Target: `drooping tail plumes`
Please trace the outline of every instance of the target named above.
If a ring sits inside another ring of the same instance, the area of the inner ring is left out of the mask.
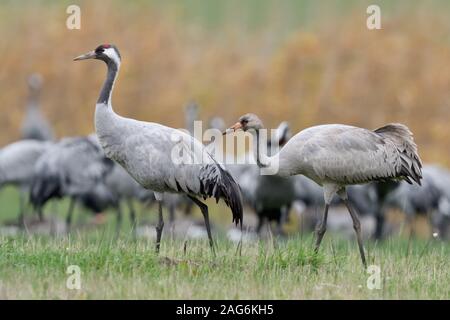
[[[412,133],[407,126],[397,123],[392,123],[377,129],[373,131],[378,134],[395,145],[401,157],[401,164],[398,170],[397,174],[399,178],[402,178],[406,181],[411,184],[415,182],[421,186],[422,172],[422,163],[418,153],[417,146],[414,141]]]
[[[222,198],[226,204],[231,209],[233,217],[233,221],[236,225],[238,224],[242,225],[243,212],[242,203],[242,197],[239,185],[235,181],[231,175],[217,163],[214,163],[203,167],[200,173],[200,194],[205,198],[210,197],[214,197],[217,201]]]

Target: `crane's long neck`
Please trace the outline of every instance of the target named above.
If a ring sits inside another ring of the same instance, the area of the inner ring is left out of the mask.
[[[261,134],[260,130],[254,130],[256,131],[252,131],[252,133],[255,139],[253,146],[254,157],[255,157],[258,166],[263,169],[278,169],[277,162],[276,164],[277,155],[272,156],[270,157],[266,154],[267,150],[267,141],[263,141],[263,139],[261,139]]]
[[[30,109],[37,109],[39,108],[40,90],[38,89],[31,89],[28,96],[27,104],[27,108]]]
[[[107,71],[107,76],[100,93],[99,97],[97,101],[97,104],[105,105],[110,108],[112,107],[111,102],[112,91],[113,91],[115,81],[117,77],[120,65],[115,63],[111,61],[110,61],[106,63],[108,68]]]
[[[116,114],[114,112],[112,108],[111,97],[115,81],[117,77],[120,64],[119,65],[111,61],[107,62],[108,67],[107,76],[97,101],[95,112],[95,130],[103,149],[108,158],[116,159],[116,155],[120,153],[120,149],[117,149],[123,136],[121,134],[121,130],[118,129],[118,124],[120,117]]]

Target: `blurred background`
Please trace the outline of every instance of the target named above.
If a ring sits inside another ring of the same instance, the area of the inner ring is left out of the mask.
[[[407,124],[415,134],[421,156],[425,162],[438,162],[449,166],[450,125],[450,22],[448,18],[450,2],[443,0],[413,1],[378,1],[248,0],[210,1],[194,0],[172,1],[51,1],[47,0],[25,1],[1,0],[0,5],[0,104],[2,112],[0,119],[0,146],[18,139],[27,98],[27,77],[35,71],[43,76],[42,109],[59,137],[93,133],[93,113],[96,99],[105,75],[105,67],[96,63],[73,63],[72,58],[103,43],[115,43],[122,53],[122,68],[114,98],[115,110],[122,115],[179,127],[183,127],[183,105],[194,99],[200,106],[200,118],[206,120],[218,114],[230,123],[243,113],[254,112],[260,115],[267,127],[275,127],[280,121],[288,120],[294,133],[308,126],[324,123],[345,123],[374,129],[388,122],[401,122]],[[382,30],[368,30],[366,26],[368,4],[377,4],[381,7]],[[73,3],[81,7],[81,30],[66,29],[67,7]]]
[[[288,298],[449,299],[450,201],[450,0],[105,0],[0,0],[0,299],[132,298],[185,299]],[[362,272],[354,238],[353,224],[346,208],[335,197],[327,222],[328,230],[319,255],[313,252],[314,231],[323,213],[323,191],[317,184],[300,175],[290,179],[260,175],[256,165],[226,165],[241,188],[244,207],[243,231],[233,226],[230,211],[223,202],[208,201],[213,237],[217,239],[219,259],[211,260],[202,213],[186,196],[165,193],[163,203],[165,220],[160,257],[151,255],[156,238],[157,204],[151,191],[143,189],[123,168],[107,159],[93,134],[95,105],[106,73],[105,64],[92,61],[73,62],[73,58],[108,43],[117,45],[123,57],[112,105],[118,114],[136,119],[157,122],[176,128],[186,128],[195,119],[206,121],[205,130],[211,117],[221,117],[226,125],[234,124],[240,115],[250,112],[258,114],[267,128],[279,128],[271,142],[284,143],[289,139],[288,121],[291,134],[318,124],[339,123],[374,129],[393,121],[406,124],[414,134],[424,166],[421,188],[403,183],[372,183],[348,188],[350,201],[360,215],[368,262],[382,266],[383,290],[365,290],[368,274]],[[79,264],[83,274],[82,291],[65,291],[67,264]],[[367,6],[375,4],[381,8],[381,30],[367,29]],[[71,4],[81,7],[81,30],[69,30],[66,25]]]

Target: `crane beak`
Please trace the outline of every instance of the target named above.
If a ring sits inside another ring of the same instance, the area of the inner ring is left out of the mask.
[[[79,56],[73,59],[75,61],[90,59],[92,59],[96,58],[96,54],[95,51],[91,51],[87,53]]]
[[[239,122],[236,123],[232,126],[224,131],[223,134],[224,135],[234,132],[240,129],[242,129],[242,124]]]

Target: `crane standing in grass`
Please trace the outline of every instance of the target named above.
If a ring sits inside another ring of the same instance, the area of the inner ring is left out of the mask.
[[[261,120],[255,114],[246,114],[223,134],[237,130],[250,131],[255,139],[255,156],[258,166],[262,168],[278,168],[277,174],[286,177],[301,174],[306,176],[322,186],[324,194],[325,206],[323,217],[320,225],[317,230],[315,250],[318,251],[320,244],[325,233],[329,206],[335,193],[341,198],[346,206],[351,216],[356,234],[361,258],[363,265],[367,265],[362,241],[360,221],[357,214],[348,201],[346,189],[348,185],[359,184],[379,180],[402,179],[410,183],[414,182],[420,185],[422,164],[417,151],[417,147],[413,140],[412,134],[408,128],[401,124],[389,124],[373,131],[366,129],[345,125],[336,124],[316,126],[303,130],[290,139],[287,143],[276,155],[268,156],[260,152],[260,132],[263,127]]]
[[[123,117],[113,111],[111,100],[113,88],[121,63],[121,57],[117,48],[113,45],[105,44],[99,46],[94,50],[78,57],[73,60],[95,59],[104,61],[107,66],[107,76],[96,104],[95,115],[95,122],[96,132],[106,155],[124,167],[132,177],[144,187],[155,192],[155,197],[159,204],[159,219],[157,227],[156,251],[159,252],[162,232],[164,224],[161,202],[165,192],[185,193],[200,209],[204,218],[211,249],[214,253],[214,244],[211,233],[207,206],[196,197],[214,197],[218,201],[221,197],[231,209],[234,223],[241,223],[242,217],[242,209],[241,196],[238,184],[234,181],[230,174],[207,153],[202,143],[186,133],[157,123],[145,122]]]

